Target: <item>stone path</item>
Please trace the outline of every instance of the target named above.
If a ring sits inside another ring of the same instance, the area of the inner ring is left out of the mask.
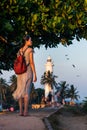
[[[30,110],[30,115],[26,117],[20,116],[19,117],[18,113],[14,112],[16,113],[12,113],[10,112],[11,113],[0,114],[0,130],[47,130],[45,123],[43,122],[43,118],[47,117],[48,116],[58,110],[54,108],[49,107],[51,108],[46,108],[34,110]]]

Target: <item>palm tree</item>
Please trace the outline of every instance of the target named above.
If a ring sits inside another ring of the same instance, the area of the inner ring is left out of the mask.
[[[47,71],[49,72],[44,72],[44,73],[41,78],[41,84],[43,85],[48,84],[48,85],[53,91],[53,96],[54,98],[54,86],[56,89],[57,84],[55,80],[56,77],[57,79],[57,76],[53,75],[53,72]],[[53,99],[53,100],[54,100],[55,99]]]
[[[78,94],[77,88],[74,87],[74,85],[70,85],[70,89],[68,90],[68,94],[71,99],[71,101],[74,101],[74,99],[78,100],[79,97],[80,99],[80,96]]]
[[[17,86],[17,79],[16,75],[12,75],[10,78],[10,84],[11,82],[10,89],[11,93],[13,93]]]
[[[35,101],[37,96],[38,96],[36,91],[35,88],[34,83],[32,83],[32,87],[30,95],[30,102],[29,103],[31,104],[37,102]]]
[[[66,81],[62,81],[59,83],[58,84],[57,88],[60,94],[61,99],[61,103],[63,103],[65,98],[67,97],[67,93],[69,84],[66,84]]]
[[[56,84],[55,78],[57,78],[57,76],[53,75],[53,73],[49,71],[48,72],[44,72],[44,73],[41,77],[41,83],[42,85],[46,84],[46,83],[50,85],[53,90],[53,86],[55,86],[56,88],[57,82]]]
[[[5,101],[6,99],[6,95],[5,97],[6,91],[8,86],[5,79],[1,78],[0,79],[0,89],[1,99]]]
[[[38,102],[36,103],[41,103],[42,97],[43,95],[44,97],[44,90],[41,88],[37,88],[36,90],[37,96],[37,100]]]
[[[60,81],[62,82],[58,83],[58,88],[60,88],[61,95],[64,95],[64,97],[67,97],[67,92],[69,84],[66,84],[66,81]]]
[[[1,78],[0,79],[0,103],[2,107],[2,105],[3,101],[6,102],[6,94],[8,86],[5,79]]]
[[[9,106],[15,103],[15,99],[14,101],[12,94],[16,88],[17,86],[17,80],[16,75],[12,75],[10,78],[9,84],[10,83],[12,84],[10,85],[9,86],[7,90],[6,97],[8,106]]]

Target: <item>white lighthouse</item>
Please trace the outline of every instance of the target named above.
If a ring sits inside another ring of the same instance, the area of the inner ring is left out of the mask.
[[[49,70],[51,74],[52,71],[53,73],[53,67],[54,65],[50,56],[48,56],[47,61],[45,65],[46,70],[46,74]],[[50,85],[46,83],[45,86],[45,97],[46,99],[50,91],[51,93],[52,91],[52,89]]]

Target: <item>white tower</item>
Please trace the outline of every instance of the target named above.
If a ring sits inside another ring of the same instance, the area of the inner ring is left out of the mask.
[[[46,64],[45,63],[46,72],[51,71],[49,72],[53,72],[53,67],[54,65],[50,56],[48,56]],[[46,99],[50,91],[52,91],[51,86],[50,85],[46,83],[45,86],[45,97]]]

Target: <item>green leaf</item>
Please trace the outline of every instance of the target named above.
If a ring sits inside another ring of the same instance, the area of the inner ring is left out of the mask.
[[[4,28],[9,31],[13,31],[13,29],[12,25],[8,22],[6,22]]]
[[[73,17],[73,15],[70,15],[69,14],[68,19],[72,19]]]

